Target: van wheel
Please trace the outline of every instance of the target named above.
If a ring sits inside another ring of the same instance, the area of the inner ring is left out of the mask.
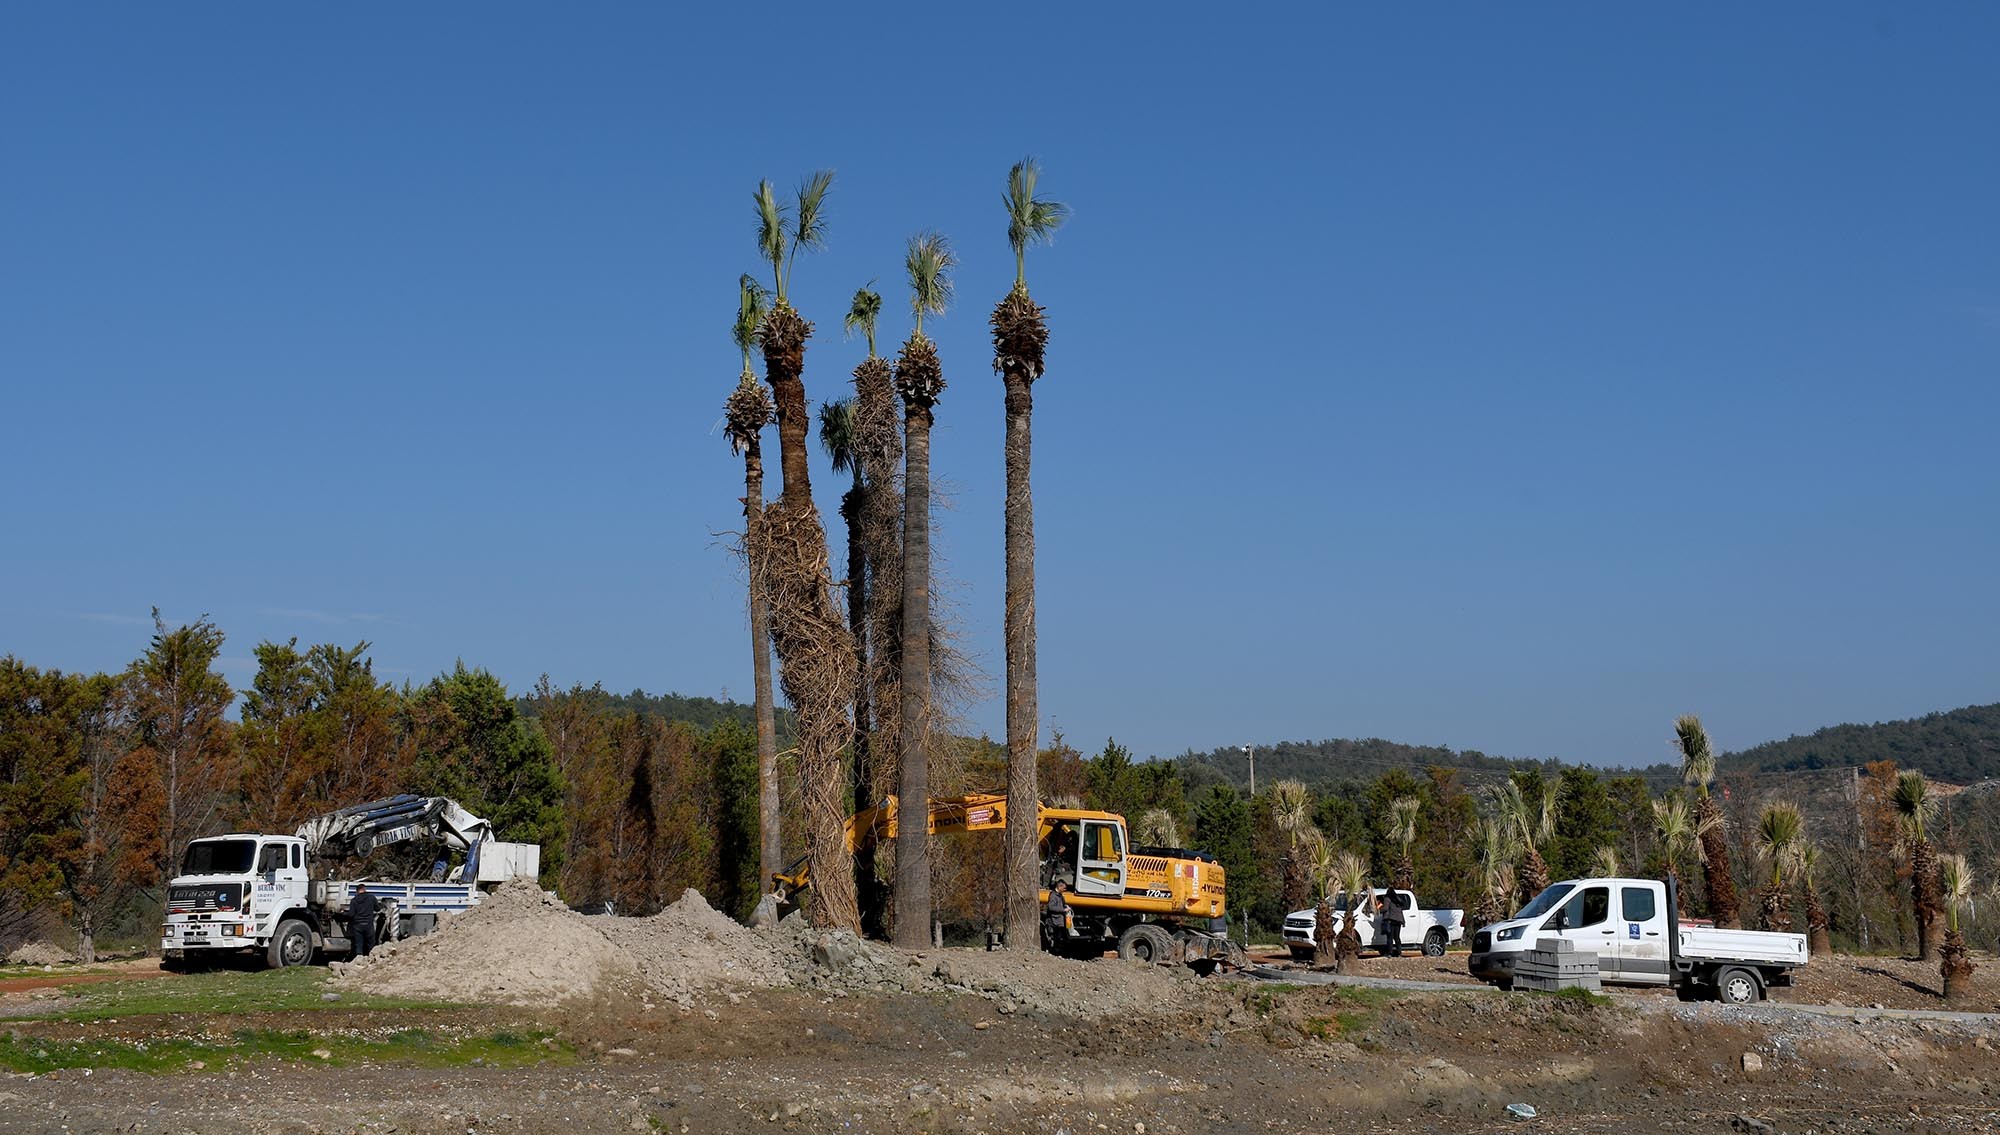
[[[271,939],[267,951],[266,960],[268,968],[279,969],[305,965],[311,961],[313,953],[312,932],[305,922],[295,919],[288,919],[281,922]]]
[[[1756,977],[1749,970],[1733,967],[1724,970],[1718,974],[1716,984],[1718,1000],[1728,1004],[1742,1005],[1754,1003],[1762,999],[1762,988]]]
[[[1426,935],[1423,941],[1422,951],[1425,956],[1432,957],[1441,957],[1446,953],[1447,941],[1445,932],[1439,928],[1433,928]]]

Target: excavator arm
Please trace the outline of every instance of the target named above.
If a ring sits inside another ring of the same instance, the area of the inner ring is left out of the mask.
[[[931,835],[1005,829],[1007,804],[1004,794],[974,793],[961,796],[933,798],[930,803],[927,828]],[[899,830],[899,799],[891,794],[879,805],[850,815],[845,822],[846,843],[850,853],[895,838]],[[810,885],[806,857],[801,857],[787,868],[772,875],[773,890],[782,901],[790,901]]]
[[[493,837],[491,822],[472,815],[451,799],[404,794],[348,807],[313,818],[298,826],[295,834],[305,841],[309,855],[338,858],[364,855],[378,847],[425,838],[467,853],[467,868],[475,871],[480,845]]]

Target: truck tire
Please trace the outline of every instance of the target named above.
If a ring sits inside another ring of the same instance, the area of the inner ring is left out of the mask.
[[[267,966],[273,970],[308,964],[313,958],[312,932],[305,922],[295,919],[286,919],[280,923],[270,940],[267,950],[266,959]]]
[[[1761,983],[1751,971],[1738,967],[1730,967],[1718,972],[1716,979],[1717,999],[1727,1004],[1741,1005],[1754,1003],[1762,999],[1763,992]]]
[[[1118,939],[1117,948],[1119,959],[1162,964],[1172,956],[1173,942],[1171,935],[1162,928],[1148,923],[1141,923],[1128,928]]]
[[[1446,953],[1447,943],[1447,938],[1444,930],[1440,928],[1433,928],[1425,936],[1422,946],[1422,953],[1429,957],[1441,957]]]

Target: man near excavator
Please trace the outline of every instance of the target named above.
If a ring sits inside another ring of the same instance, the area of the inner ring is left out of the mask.
[[[1067,936],[1067,920],[1069,909],[1064,893],[1067,888],[1065,881],[1058,879],[1051,884],[1043,916],[1043,949],[1053,952],[1058,941]]]

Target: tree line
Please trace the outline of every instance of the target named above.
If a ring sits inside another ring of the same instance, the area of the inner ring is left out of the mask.
[[[495,824],[497,838],[541,844],[543,881],[573,903],[612,901],[625,911],[652,911],[694,886],[725,908],[746,911],[758,893],[755,732],[717,703],[608,694],[598,687],[556,688],[545,678],[518,700],[491,673],[460,664],[426,682],[391,685],[375,674],[367,643],[300,646],[296,639],[256,646],[257,669],[232,720],[238,693],[215,667],[225,634],[206,618],[171,628],[155,614],[155,631],[141,654],[120,673],[70,674],[0,657],[0,947],[34,936],[76,942],[83,958],[93,957],[101,934],[142,941],[152,938],[166,884],[190,840],[231,830],[288,833],[310,816],[399,792],[449,796]],[[709,711],[706,728],[658,711],[663,703]]]

